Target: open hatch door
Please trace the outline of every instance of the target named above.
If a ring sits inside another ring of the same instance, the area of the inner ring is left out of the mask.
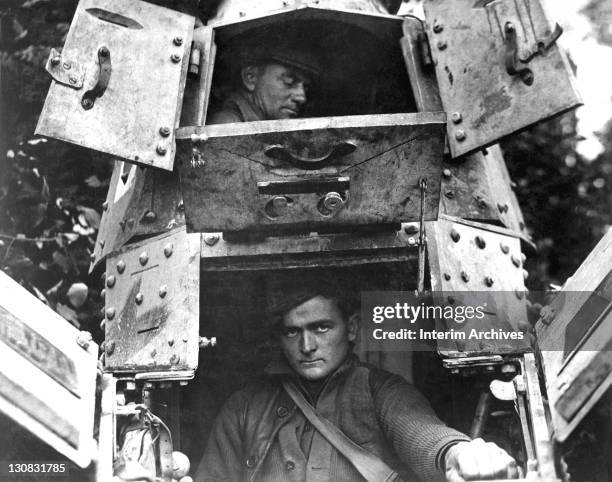
[[[193,35],[194,17],[137,0],[80,0],[62,52],[52,51],[46,66],[53,79],[37,128],[36,133],[113,155],[127,161],[172,171],[174,159],[174,132],[180,113]]]
[[[495,143],[500,139],[536,123],[582,105],[568,60],[557,42],[562,30],[559,25],[554,25],[548,20],[540,0],[429,0],[424,3],[426,28],[444,110],[448,113],[448,136],[451,153],[454,158],[483,148]]]

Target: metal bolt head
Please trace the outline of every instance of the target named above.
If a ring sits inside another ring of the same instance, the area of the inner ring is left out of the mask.
[[[116,312],[115,308],[111,307],[106,310],[106,317],[108,320],[112,320],[115,316]]]
[[[445,50],[447,47],[447,43],[444,41],[439,41],[437,44],[438,49],[441,50]]]
[[[180,360],[180,358],[177,354],[173,354],[170,358],[170,363],[173,364],[178,364]]]
[[[444,278],[446,281],[450,281],[451,279],[451,275],[448,273],[444,273]]]
[[[484,249],[486,246],[486,242],[484,238],[481,236],[479,235],[475,237],[475,242],[476,246],[480,249]]]
[[[441,33],[444,29],[444,27],[442,23],[435,22],[433,26],[433,32],[436,33]]]
[[[209,246],[214,246],[219,240],[219,236],[217,235],[205,235],[204,240],[205,244]]]
[[[460,233],[453,228],[450,233],[450,235],[451,239],[455,242],[458,242],[460,239]]]
[[[144,295],[140,292],[136,294],[134,299],[137,305],[143,304],[142,303],[144,299]]]
[[[87,331],[80,331],[77,336],[76,339],[77,344],[82,348],[86,350],[87,350],[89,346],[92,341],[92,334]]]
[[[467,136],[466,135],[465,131],[461,130],[457,130],[459,131],[456,131],[455,136],[456,140],[461,142],[465,140]]]
[[[469,276],[467,272],[463,271],[461,271],[461,278],[465,283],[469,282]]]
[[[156,150],[157,154],[161,155],[165,155],[167,152],[167,148],[165,144],[161,143],[159,143],[156,148]]]
[[[86,109],[90,109],[93,107],[94,103],[92,99],[88,98],[84,98],[81,102],[83,108]]]
[[[142,252],[139,256],[139,261],[142,266],[145,266],[147,263],[149,259],[147,252],[145,251],[146,252]]]
[[[509,363],[507,364],[502,365],[501,369],[501,373],[504,375],[508,376],[512,376],[516,375],[517,371],[517,367],[514,365]]]
[[[116,282],[116,279],[114,275],[109,275],[106,280],[106,284],[107,288],[113,288]]]
[[[54,66],[58,66],[60,63],[61,62],[61,58],[58,56],[51,58],[51,65]]]
[[[416,239],[413,237],[409,237],[407,241],[409,246],[415,246],[417,243]]]
[[[458,124],[462,122],[462,116],[460,112],[453,112],[451,115],[451,119],[454,124]]]
[[[414,223],[409,223],[404,226],[404,232],[407,234],[415,234],[419,232],[419,227]]]
[[[524,291],[519,289],[515,289],[515,294],[518,299],[521,300],[524,298]]]
[[[156,349],[152,349],[150,353],[150,355],[153,359],[157,354],[157,353]]]
[[[449,169],[444,169],[442,173],[445,178],[451,178],[452,174],[451,170]]]
[[[63,64],[63,68],[67,70],[70,70],[71,68],[71,63],[69,62],[64,62]]]
[[[125,271],[126,265],[124,260],[119,260],[117,263],[116,268],[118,273],[121,274]]]
[[[527,280],[529,276],[529,272],[527,270],[523,269],[522,272],[524,280]]]
[[[508,254],[510,249],[508,245],[507,245],[502,242],[500,244],[500,248],[503,254]]]
[[[181,59],[181,56],[177,54],[172,54],[171,57],[171,61],[174,63],[179,63]]]
[[[157,217],[156,213],[150,210],[149,210],[144,214],[143,219],[143,221],[149,223],[154,222],[157,218]]]
[[[519,258],[518,258],[514,255],[512,255],[511,258],[511,260],[514,266],[518,268],[521,266],[521,262],[520,262]]]
[[[115,343],[114,341],[110,341],[105,344],[105,351],[107,356],[108,356],[112,355],[115,349]]]
[[[72,75],[70,75],[69,78],[69,83],[74,85],[75,84],[77,83],[78,79],[76,76]]]
[[[107,57],[109,54],[110,53],[108,48],[106,46],[102,46],[99,50],[98,52],[100,56],[105,57]]]
[[[492,287],[494,283],[494,281],[492,277],[488,276],[486,278],[485,276],[484,282],[487,287]]]
[[[183,38],[179,36],[175,36],[173,40],[174,45],[179,46],[181,46],[183,43]]]
[[[173,243],[168,243],[164,248],[164,254],[166,258],[169,258],[173,253]]]
[[[525,263],[526,259],[526,255],[525,254],[521,252],[520,256],[522,263]]]
[[[159,130],[160,135],[164,137],[168,137],[169,136],[171,132],[170,128],[166,126],[162,126]]]
[[[175,345],[174,344],[174,339],[172,338],[171,337],[168,341],[168,345],[171,346]]]
[[[102,205],[102,207],[103,211],[107,211],[108,209],[108,203],[106,200]]]
[[[497,206],[500,213],[504,213],[508,211],[508,205],[505,203],[498,203]]]
[[[106,330],[105,329],[106,324],[106,320],[104,319],[100,322],[99,326],[102,331]]]
[[[167,285],[162,285],[160,288],[158,293],[160,298],[164,298],[166,296],[167,292]]]
[[[131,229],[134,227],[135,221],[133,218],[129,218],[126,223],[128,228]]]
[[[184,211],[185,207],[184,208],[184,203],[181,199],[177,205],[177,210],[180,211]]]
[[[106,295],[106,290],[104,289],[102,289],[100,293],[100,298],[104,300]]]
[[[340,194],[336,192],[330,192],[325,195],[323,202],[324,207],[329,211],[333,211],[337,209],[342,206],[344,202]]]

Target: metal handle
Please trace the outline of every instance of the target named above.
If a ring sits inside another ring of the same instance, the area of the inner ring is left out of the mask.
[[[505,64],[507,73],[512,76],[519,76],[524,83],[529,86],[533,84],[534,79],[534,75],[531,69],[519,65],[518,52],[518,45],[516,28],[512,22],[506,22],[504,27],[505,37],[505,45],[506,49],[505,58]]]
[[[264,149],[265,155],[273,159],[282,161],[304,170],[316,170],[330,165],[336,159],[345,156],[354,152],[357,146],[353,143],[348,141],[342,141],[333,145],[325,155],[315,158],[308,158],[300,156],[290,151],[286,146],[278,144],[269,146]]]
[[[86,110],[93,108],[95,101],[104,94],[108,86],[112,70],[110,51],[106,46],[102,46],[98,51],[99,71],[97,83],[94,87],[83,95],[81,102],[82,107]]]

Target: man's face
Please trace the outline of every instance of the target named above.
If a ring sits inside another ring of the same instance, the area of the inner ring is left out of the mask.
[[[297,117],[307,101],[307,92],[311,83],[306,75],[292,67],[275,63],[270,63],[263,66],[257,67],[251,84],[246,86],[252,93],[254,102],[263,110],[266,119],[285,119]]]
[[[350,343],[356,339],[357,323],[355,316],[345,321],[340,310],[334,301],[321,296],[316,296],[291,310],[283,317],[281,339],[281,348],[291,368],[301,377],[311,381],[323,379],[336,370],[342,363],[350,351]]]

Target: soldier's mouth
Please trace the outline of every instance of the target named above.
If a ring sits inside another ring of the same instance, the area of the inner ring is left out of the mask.
[[[306,360],[300,361],[300,364],[307,366],[313,365],[324,361],[321,359],[318,359],[314,360]]]

